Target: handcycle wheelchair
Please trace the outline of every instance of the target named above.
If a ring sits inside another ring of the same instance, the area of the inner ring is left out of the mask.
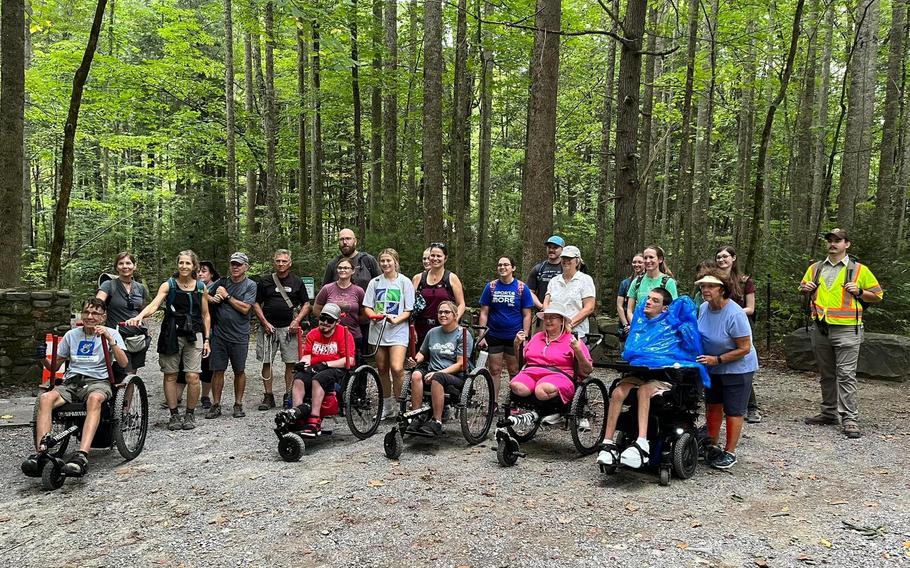
[[[383,389],[377,370],[365,363],[348,372],[341,383],[335,385],[335,389],[326,392],[320,410],[320,415],[323,419],[323,427],[316,436],[305,436],[304,433],[310,407],[311,393],[307,392],[304,399],[304,411],[297,419],[291,419],[286,412],[281,411],[276,414],[274,431],[279,441],[278,448],[279,454],[285,462],[298,462],[306,451],[305,437],[312,441],[328,437],[333,434],[340,411],[338,398],[340,393],[344,406],[344,416],[350,432],[359,440],[371,437],[377,430],[381,420],[383,397]],[[297,335],[298,341],[298,357],[303,358],[303,339],[305,334],[302,329]],[[369,354],[365,354],[364,358],[374,357],[379,346]]]
[[[595,376],[581,377],[576,371],[571,378],[575,386],[575,392],[570,403],[563,403],[559,396],[547,401],[540,401],[532,394],[527,397],[517,397],[510,389],[507,402],[504,406],[503,414],[497,423],[496,435],[497,445],[497,460],[502,467],[513,467],[520,457],[527,457],[520,449],[520,444],[530,441],[538,433],[544,415],[559,414],[566,419],[573,443],[579,454],[590,455],[599,449],[605,436],[608,400],[606,385]],[[603,341],[603,335],[590,334],[585,339],[591,351]],[[523,368],[523,350],[518,349],[519,365]]]
[[[146,388],[141,378],[136,375],[126,375],[112,365],[112,358],[107,342],[101,341],[102,347],[113,396],[102,403],[100,421],[91,446],[95,449],[112,449],[116,447],[121,456],[128,461],[137,458],[144,448],[148,427],[148,398]],[[46,449],[36,452],[34,461],[28,460],[22,464],[23,474],[32,477],[41,477],[44,490],[55,490],[63,485],[67,476],[64,471],[64,457],[71,436],[81,439],[83,427],[87,412],[84,401],[65,404],[53,409],[51,431],[44,435],[39,444]],[[40,397],[35,399],[32,423],[32,440],[36,439]],[[49,382],[40,386],[49,393],[58,383],[52,373]],[[56,360],[59,337],[54,335],[51,362]]]
[[[623,360],[596,365],[601,368],[609,368],[620,372],[623,376],[632,375],[645,381],[660,380],[670,384],[672,388],[663,394],[651,398],[648,422],[648,439],[651,458],[646,467],[658,473],[660,486],[669,486],[672,475],[680,479],[688,479],[694,475],[698,462],[698,445],[696,423],[703,395],[703,384],[697,368],[675,366],[654,369],[631,365]],[[635,441],[638,430],[637,414],[638,410],[637,387],[634,387],[627,397],[617,423],[616,433],[614,437],[619,454]],[[613,475],[617,470],[618,464],[609,465],[599,464],[603,474]],[[611,383],[610,396],[622,379],[621,377]]]
[[[492,424],[496,406],[493,378],[485,367],[479,366],[469,372],[469,358],[463,353],[460,373],[464,379],[464,384],[460,389],[448,384],[445,388],[445,402],[446,410],[458,418],[463,436],[469,444],[474,445],[481,443],[486,439]],[[421,408],[411,410],[411,382],[408,377],[404,382],[399,402],[400,408],[396,425],[385,435],[383,444],[386,457],[390,459],[398,459],[403,451],[405,438],[427,437],[418,431],[409,431],[408,427],[413,421],[427,419],[432,412],[430,388],[425,388]],[[479,332],[473,343],[470,363],[475,364],[480,353],[477,348],[487,331],[487,326],[470,325],[470,328]],[[468,327],[461,326],[462,346],[467,343]],[[409,346],[411,359],[415,354],[415,348],[413,340]]]

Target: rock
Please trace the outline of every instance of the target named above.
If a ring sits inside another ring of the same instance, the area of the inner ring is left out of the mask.
[[[891,334],[865,333],[857,368],[857,376],[883,380],[895,380],[902,381],[910,377],[910,337]],[[816,366],[810,338],[803,326],[784,338],[784,347],[787,364],[791,369],[806,371],[816,371]]]
[[[53,302],[46,300],[33,300],[32,305],[37,308],[49,308],[53,306]]]
[[[50,300],[54,299],[55,294],[51,291],[33,291],[31,294],[31,298],[34,300]]]
[[[7,291],[4,297],[6,300],[13,301],[28,301],[31,295],[28,291]]]
[[[15,301],[11,302],[7,301],[3,301],[0,305],[0,314],[5,315],[10,315],[19,316],[31,313],[32,308],[30,304],[26,302]]]

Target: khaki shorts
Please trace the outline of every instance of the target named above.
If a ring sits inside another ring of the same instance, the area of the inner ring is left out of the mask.
[[[639,387],[645,385],[653,386],[657,389],[655,395],[658,395],[664,392],[672,390],[672,385],[668,382],[656,380],[649,380],[647,381],[635,376],[625,376],[620,379],[620,384],[631,384]]]
[[[173,354],[159,354],[159,360],[161,371],[165,374],[177,374],[180,369],[180,364],[182,360],[183,372],[197,374],[201,373],[203,342],[201,333],[197,333],[195,343],[189,343],[185,337],[178,337],[178,352]]]
[[[101,393],[105,396],[105,400],[111,399],[112,393],[111,386],[108,380],[104,379],[96,379],[86,378],[79,376],[70,382],[57,386],[56,389],[60,396],[68,403],[81,402],[85,402],[90,394],[97,392]]]
[[[274,359],[276,354],[280,351],[281,360],[285,363],[295,363],[299,361],[298,350],[298,338],[297,334],[291,334],[288,327],[280,328],[276,328],[272,334],[266,335],[263,328],[259,327],[256,343],[256,356],[257,360],[270,365]]]

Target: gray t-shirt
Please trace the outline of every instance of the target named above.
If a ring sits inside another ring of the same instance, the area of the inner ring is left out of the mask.
[[[133,280],[128,295],[125,286],[116,278],[101,284],[100,291],[107,293],[107,317],[105,325],[111,328],[117,328],[117,323],[129,320],[137,316],[147,303],[148,293],[144,285],[137,281]]]
[[[102,345],[103,338],[93,334],[86,334],[83,327],[78,327],[68,331],[63,337],[58,347],[57,355],[70,361],[64,379],[65,381],[78,374],[101,380],[108,380],[108,373]],[[124,341],[116,329],[108,328],[117,345],[125,349]]]
[[[218,323],[213,332],[214,336],[229,343],[248,343],[250,335],[250,319],[253,312],[252,308],[247,314],[242,314],[228,301],[223,301],[218,311]],[[224,286],[232,297],[252,306],[256,300],[257,287],[255,282],[245,276],[240,282],[234,282],[229,278],[224,278],[217,282],[217,286]]]
[[[446,332],[439,326],[430,330],[425,338],[420,350],[427,359],[429,371],[438,371],[446,368],[460,360],[465,348],[462,341],[462,327],[457,327],[451,332]],[[467,355],[470,360],[473,344],[473,338],[469,330],[467,336]]]

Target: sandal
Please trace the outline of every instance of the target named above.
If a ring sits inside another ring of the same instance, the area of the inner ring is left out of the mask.
[[[63,467],[63,473],[68,476],[79,477],[85,475],[87,471],[88,462],[86,453],[80,450],[74,453]]]

